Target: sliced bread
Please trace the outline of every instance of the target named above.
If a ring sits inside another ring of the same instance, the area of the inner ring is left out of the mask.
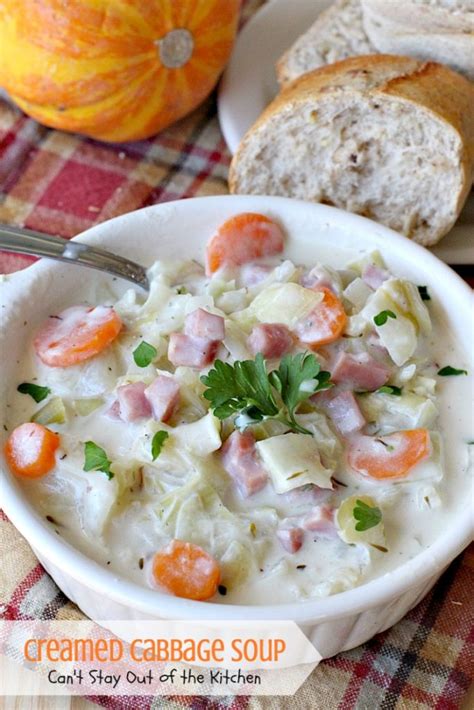
[[[348,57],[378,52],[398,54],[445,63],[474,81],[474,0],[363,0],[336,0],[329,8],[321,13],[313,24],[286,52],[279,60],[276,67],[278,80],[282,87],[303,74],[325,65]]]
[[[277,64],[277,78],[282,87],[301,75],[316,68],[356,55],[369,54],[376,51],[367,36],[363,26],[360,0],[336,0],[329,8],[321,13],[313,24],[287,51],[281,58]]]
[[[474,161],[474,84],[443,65],[388,55],[370,55],[351,58],[314,71],[293,82],[273,101],[243,139],[232,162],[229,181],[233,193],[281,195],[334,205],[372,218],[425,245],[432,245],[451,229],[470,191]]]
[[[385,0],[361,0],[364,27],[368,37],[378,51],[386,53],[404,54],[421,59],[429,59],[444,63],[459,71],[474,81],[474,0],[400,0],[396,3]]]

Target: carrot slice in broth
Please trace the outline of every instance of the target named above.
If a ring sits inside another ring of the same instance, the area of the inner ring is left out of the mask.
[[[54,367],[66,367],[77,364],[91,358],[100,353],[108,347],[118,335],[122,327],[121,319],[112,308],[104,306],[89,307],[85,306],[72,306],[56,316],[51,316],[38,332],[34,340],[34,348],[39,358],[47,365]]]
[[[13,430],[6,443],[4,449],[7,462],[11,471],[17,475],[29,478],[39,478],[50,472],[56,466],[55,453],[60,443],[60,436],[38,423],[29,422],[20,425]]]
[[[280,226],[268,217],[258,213],[242,213],[232,217],[220,226],[218,230],[208,243],[206,253],[206,269],[208,274],[212,274],[223,266],[238,266],[250,262],[262,257],[275,255],[282,252],[284,247],[284,235]]]
[[[216,560],[202,548],[194,544],[174,539],[165,548],[155,554],[152,565],[152,570],[155,581],[176,596],[196,600],[207,600],[215,594],[220,578],[220,571]]]

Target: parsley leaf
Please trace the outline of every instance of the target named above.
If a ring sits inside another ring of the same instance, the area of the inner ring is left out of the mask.
[[[402,389],[403,388],[392,385],[384,385],[376,390],[376,393],[382,393],[389,394],[397,396],[401,396],[402,394]]]
[[[29,394],[37,404],[47,398],[51,392],[50,388],[37,385],[32,383],[24,382],[17,387],[17,391],[23,394]]]
[[[468,373],[466,370],[462,369],[457,369],[453,367],[448,365],[440,369],[437,374],[440,376],[452,376],[467,375]]]
[[[200,379],[207,388],[203,396],[210,402],[214,415],[220,419],[224,419],[235,413],[240,414],[236,421],[237,426],[244,428],[250,424],[270,418],[276,419],[284,423],[293,430],[310,435],[310,432],[299,425],[295,418],[295,411],[300,403],[307,399],[316,392],[331,387],[329,372],[320,371],[320,366],[314,355],[307,353],[299,353],[294,356],[288,355],[283,358],[278,369],[268,373],[264,359],[261,353],[256,356],[255,360],[237,361],[233,365],[216,360],[212,369]]]
[[[114,475],[110,468],[112,462],[108,458],[104,449],[99,446],[92,441],[87,441],[84,445],[84,454],[85,458],[83,470],[87,472],[92,471],[100,471],[105,473],[110,481],[114,476]]]
[[[373,507],[358,499],[356,501],[356,505],[353,510],[353,516],[357,522],[355,526],[355,530],[361,532],[365,531],[377,525],[381,522],[382,518],[381,510],[377,507]]]
[[[393,311],[389,310],[382,310],[381,312],[374,316],[373,320],[376,326],[381,326],[387,322],[388,318],[396,319],[397,317]]]
[[[233,366],[220,360],[216,360],[213,367],[206,376],[202,376],[201,380],[208,388],[204,393],[204,397],[211,402],[214,414],[220,419],[224,419],[236,412],[245,412],[250,416],[254,415],[256,422],[266,417],[275,417],[279,411],[272,392],[266,370],[264,358],[261,354],[257,354],[255,360],[236,361]]]
[[[427,301],[431,300],[431,298],[428,292],[428,287],[426,286],[418,286],[417,289],[418,287],[419,294],[422,300]]]
[[[156,460],[161,453],[163,446],[165,442],[169,437],[169,433],[164,430],[160,430],[155,433],[152,439],[151,447],[152,461]]]
[[[311,433],[296,422],[295,417],[295,410],[299,404],[317,392],[331,387],[330,378],[330,372],[320,371],[320,366],[314,355],[307,353],[299,353],[295,356],[287,355],[282,359],[278,369],[270,373],[269,380],[278,391],[288,411],[289,422],[294,430],[304,433]]]
[[[148,366],[154,359],[157,355],[157,351],[155,347],[143,340],[139,345],[133,352],[133,357],[135,362],[137,366],[143,368]]]

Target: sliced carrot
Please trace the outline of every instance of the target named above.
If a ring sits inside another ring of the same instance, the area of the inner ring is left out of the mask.
[[[223,266],[238,266],[255,260],[261,257],[271,256],[282,252],[284,247],[284,233],[278,224],[262,214],[254,213],[241,213],[229,219],[221,225],[216,234],[212,237],[207,246],[206,261],[206,269],[208,274],[212,274]]]
[[[11,470],[17,475],[29,478],[38,478],[47,474],[55,465],[55,453],[60,443],[60,439],[58,435],[40,424],[31,422],[22,424],[15,428],[9,436],[4,449],[7,462]]]
[[[345,328],[347,321],[347,317],[342,303],[338,297],[328,288],[319,286],[316,290],[323,293],[323,299],[310,314],[299,322],[296,327],[296,333],[301,341],[313,348],[334,342],[341,336]]]
[[[122,327],[121,319],[112,308],[103,306],[92,307],[80,306],[75,306],[65,310],[57,316],[51,316],[35,336],[34,347],[39,358],[47,365],[54,367],[66,367],[80,363],[93,357],[107,348],[118,335]]]
[[[164,587],[176,596],[196,600],[207,600],[215,594],[220,580],[220,572],[219,567],[215,559],[201,547],[191,543],[175,539],[159,552],[155,554],[152,565],[153,576],[156,582]]]
[[[355,439],[349,452],[349,463],[354,470],[376,479],[388,479],[405,477],[415,465],[428,456],[430,452],[430,441],[429,432],[425,429],[419,429],[399,431],[383,437],[374,437],[362,436]]]

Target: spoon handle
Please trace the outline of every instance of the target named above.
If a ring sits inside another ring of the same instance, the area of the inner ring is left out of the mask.
[[[128,280],[149,291],[149,284],[145,268],[138,264],[104,250],[75,241],[71,241],[26,229],[0,224],[0,249],[12,252],[45,257],[61,261],[85,266],[103,271]]]

